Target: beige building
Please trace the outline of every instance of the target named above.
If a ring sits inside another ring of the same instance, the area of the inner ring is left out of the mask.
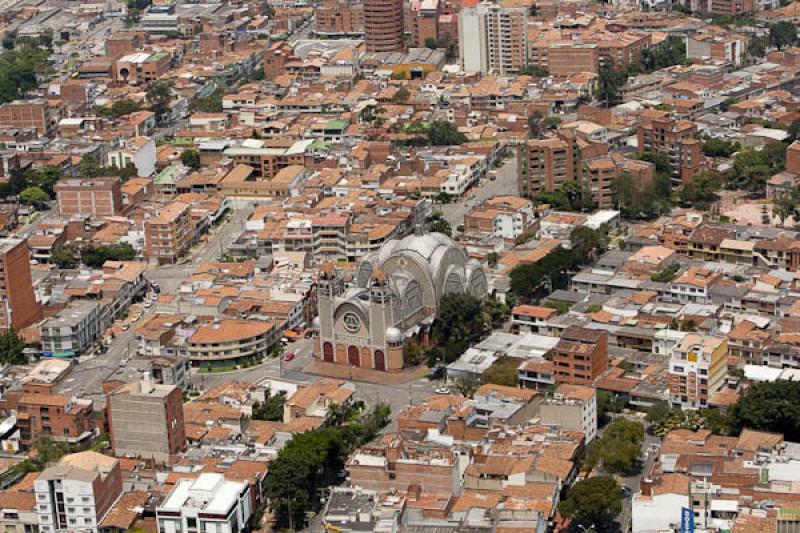
[[[585,386],[566,384],[561,384],[540,406],[540,422],[545,425],[551,425],[558,426],[564,430],[580,431],[584,433],[587,444],[594,440],[597,434],[598,421],[597,416],[597,403],[595,389]]]

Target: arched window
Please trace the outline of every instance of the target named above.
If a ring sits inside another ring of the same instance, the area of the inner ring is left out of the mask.
[[[359,349],[355,346],[349,346],[347,351],[348,355],[348,361],[349,365],[358,367],[360,366],[360,362]]]
[[[374,353],[374,367],[376,370],[385,371],[385,353],[381,350],[376,350]]]

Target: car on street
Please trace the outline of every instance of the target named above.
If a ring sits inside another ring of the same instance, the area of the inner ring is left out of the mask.
[[[438,387],[440,388],[436,388],[434,392],[437,394],[446,395],[451,393],[451,389],[447,387]]]
[[[291,352],[288,352],[284,357],[284,361],[287,362],[291,361],[295,358],[295,354]]]

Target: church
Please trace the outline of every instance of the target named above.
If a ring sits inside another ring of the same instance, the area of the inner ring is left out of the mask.
[[[487,279],[479,261],[469,259],[465,251],[454,241],[442,233],[428,233],[388,241],[378,251],[365,255],[358,265],[353,285],[346,287],[340,271],[331,264],[322,266],[318,282],[318,300],[319,316],[314,320],[315,336],[315,356],[325,362],[389,372],[400,372],[403,368],[403,345],[406,339],[412,337],[425,345],[442,296],[449,293],[466,293],[482,299],[487,295]]]

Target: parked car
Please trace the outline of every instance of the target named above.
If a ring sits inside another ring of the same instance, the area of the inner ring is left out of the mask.
[[[435,389],[435,391],[434,391],[436,394],[447,395],[451,393],[451,389],[447,387],[442,387]]]
[[[295,357],[295,354],[291,352],[290,352],[286,354],[285,353],[284,360],[286,362],[292,361]]]

